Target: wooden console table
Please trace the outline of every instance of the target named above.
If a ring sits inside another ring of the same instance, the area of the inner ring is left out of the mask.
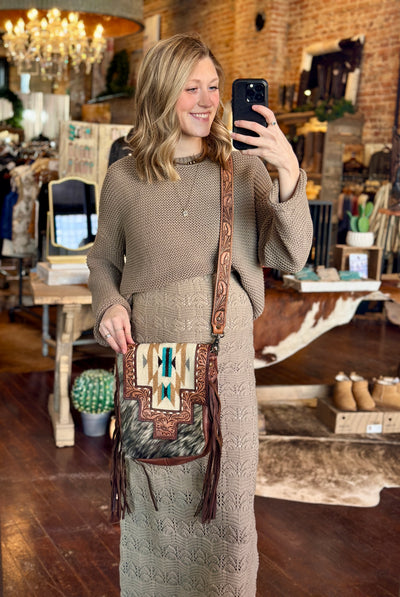
[[[75,438],[75,429],[70,410],[70,404],[69,389],[71,378],[73,344],[85,330],[90,329],[94,324],[91,309],[91,293],[86,285],[71,285],[51,286],[46,284],[35,274],[31,272],[30,279],[34,305],[56,305],[57,309],[55,369],[53,393],[49,397],[48,407],[53,426],[56,447],[73,446]]]

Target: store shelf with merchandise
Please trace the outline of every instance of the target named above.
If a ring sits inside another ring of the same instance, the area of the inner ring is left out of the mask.
[[[335,120],[323,123],[317,120],[314,111],[277,113],[277,120],[282,130],[288,137],[292,144],[301,166],[306,171],[308,179],[307,193],[310,203],[315,200],[332,205],[331,214],[331,223],[330,246],[327,248],[332,260],[336,243],[338,222],[339,200],[342,187],[343,173],[343,158],[345,146],[351,144],[361,145],[363,122],[363,117],[360,113],[352,114],[347,114]]]

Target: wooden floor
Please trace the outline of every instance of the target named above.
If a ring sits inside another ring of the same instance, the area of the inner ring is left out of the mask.
[[[47,397],[52,388],[53,372],[11,373],[0,373],[0,478],[1,578],[0,595],[7,597],[113,597],[118,595],[118,553],[119,529],[108,522],[108,507],[110,442],[108,438],[87,438],[77,427],[76,444],[73,448],[55,449],[47,409]],[[256,497],[255,503],[259,542],[260,562],[257,597],[398,597],[400,582],[400,489],[384,489],[379,506],[372,508],[358,508],[316,505]],[[258,383],[330,383],[338,370],[356,369],[364,375],[394,375],[399,362],[400,328],[374,319],[356,318],[352,324],[332,330],[286,361],[257,372]],[[91,364],[86,360],[73,362],[74,376]]]

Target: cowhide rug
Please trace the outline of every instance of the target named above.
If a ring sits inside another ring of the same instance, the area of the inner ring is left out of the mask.
[[[266,423],[265,432],[260,432],[260,451],[256,494],[262,496],[303,502],[364,507],[373,507],[379,503],[381,489],[400,486],[400,434],[384,435],[334,435],[316,417],[315,408],[300,406],[283,405],[263,407]]]

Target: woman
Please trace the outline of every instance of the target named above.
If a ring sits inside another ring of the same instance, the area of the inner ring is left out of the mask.
[[[257,409],[253,363],[253,319],[262,313],[264,301],[262,265],[287,271],[300,271],[309,255],[312,228],[305,191],[306,179],[287,140],[276,124],[272,111],[260,106],[253,108],[264,115],[270,126],[266,128],[245,121],[236,124],[255,131],[261,136],[231,135],[238,140],[253,144],[255,148],[233,154],[235,218],[227,322],[218,357],[223,447],[216,519],[205,525],[194,515],[199,502],[207,457],[175,467],[146,466],[158,506],[155,512],[142,466],[127,458],[128,497],[133,509],[121,522],[120,593],[126,597],[234,596],[255,597],[258,561],[254,509],[254,499],[258,449]],[[231,152],[231,138],[220,117],[221,66],[209,50],[196,36],[178,35],[157,44],[145,56],[138,78],[136,94],[136,120],[131,141],[132,153],[110,166],[102,190],[97,237],[88,257],[97,339],[123,354],[133,339],[142,342],[211,342],[210,327],[213,281],[218,243],[220,199],[220,166],[224,167]],[[259,156],[275,166],[280,180],[273,184]]]

